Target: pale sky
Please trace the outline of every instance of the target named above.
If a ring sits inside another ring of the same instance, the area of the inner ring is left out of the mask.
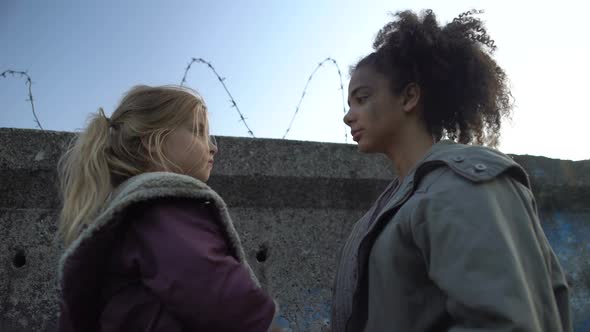
[[[573,160],[589,159],[590,109],[586,103],[590,53],[587,20],[589,6],[580,0],[546,1],[376,1],[157,1],[58,1],[0,0],[0,72],[7,69],[27,70],[33,79],[33,93],[38,116],[45,129],[73,131],[83,127],[87,116],[101,105],[109,115],[125,91],[135,84],[179,84],[189,59],[202,57],[211,62],[222,76],[256,136],[264,138],[281,138],[288,126],[309,75],[322,60],[328,57],[336,59],[342,70],[345,90],[349,81],[348,68],[361,57],[369,53],[375,33],[390,19],[388,11],[433,9],[441,23],[446,23],[461,12],[474,8],[486,10],[482,16],[497,47],[496,58],[510,78],[516,105],[512,122],[505,122],[500,150],[507,153],[536,155]],[[326,63],[311,82],[288,139],[344,143],[343,107],[336,68]],[[202,93],[211,113],[212,133],[225,136],[249,136],[219,82],[204,65],[194,64],[186,84]],[[0,127],[35,128],[22,78],[0,78]]]

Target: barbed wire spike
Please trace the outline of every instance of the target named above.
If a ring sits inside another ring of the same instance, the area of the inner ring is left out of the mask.
[[[342,76],[340,68],[336,60],[332,58],[328,57],[318,64],[312,72],[309,77],[306,83],[298,103],[295,109],[295,111],[292,117],[288,127],[283,135],[283,139],[285,139],[288,133],[291,131],[293,123],[300,109],[302,101],[306,95],[306,93],[308,86],[315,74],[326,62],[330,62],[334,64],[337,70],[338,75],[340,80],[340,87],[342,98],[342,105],[344,114],[346,114],[346,106],[344,96],[344,89],[342,80]],[[348,143],[348,134],[345,125],[345,142]]]
[[[190,62],[185,71],[180,85],[183,86],[186,81],[187,74],[191,67],[193,63],[199,63],[207,65],[217,78],[220,83],[223,87],[229,97],[231,101],[232,105],[231,107],[236,109],[239,115],[241,120],[244,124],[246,128],[248,133],[251,137],[255,138],[254,132],[250,128],[246,122],[244,117],[235,100],[227,87],[225,83],[225,78],[222,78],[215,69],[213,65],[208,61],[202,58],[196,58],[192,57]]]
[[[13,76],[13,77],[18,75],[26,78],[26,84],[28,87],[28,99],[24,100],[30,102],[32,111],[36,124],[39,129],[44,130],[37,116],[35,109],[34,100],[32,92],[32,80],[27,71],[6,70],[0,74],[1,77],[6,78],[8,73],[9,74]]]

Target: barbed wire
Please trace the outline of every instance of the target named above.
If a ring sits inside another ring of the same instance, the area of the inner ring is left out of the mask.
[[[296,117],[299,112],[301,104],[307,92],[307,89],[316,72],[327,62],[333,63],[336,67],[339,76],[340,82],[340,89],[342,96],[342,105],[344,114],[346,114],[346,109],[344,95],[344,91],[341,71],[339,66],[336,60],[332,58],[328,57],[317,65],[316,67],[310,75],[306,83],[301,96],[295,110],[294,114],[284,135],[283,136],[284,140],[292,128],[293,123]],[[346,127],[345,128],[345,142],[349,141],[348,138]]]
[[[18,75],[18,76],[25,77],[26,79],[26,83],[28,87],[28,91],[29,99],[25,100],[30,102],[32,111],[36,124],[39,128],[39,129],[43,130],[43,128],[37,116],[35,111],[34,100],[32,92],[32,80],[28,73],[23,71],[7,70],[6,70],[0,74],[0,77],[5,78],[9,75],[13,76],[14,77]]]
[[[219,81],[222,85],[229,97],[230,98],[231,106],[236,109],[240,117],[240,121],[244,123],[248,133],[251,137],[255,137],[254,133],[246,123],[246,119],[243,114],[240,110],[235,100],[227,87],[224,82],[226,78],[222,78],[215,69],[213,65],[209,62],[201,58],[195,58],[193,57],[189,63],[186,68],[180,85],[183,86],[186,81],[187,74],[191,67],[195,62],[204,64],[208,66],[216,76]]]
[[[294,121],[300,110],[302,102],[307,93],[307,90],[309,85],[317,71],[326,63],[331,63],[336,67],[339,78],[340,87],[339,88],[341,92],[343,114],[346,114],[346,104],[344,94],[344,90],[342,78],[342,73],[336,60],[332,58],[328,57],[318,64],[308,78],[295,110],[294,114],[290,121],[289,125],[282,138],[285,139],[289,132],[291,131]],[[212,64],[208,61],[202,58],[191,58],[191,60],[185,69],[183,77],[181,81],[181,86],[186,83],[188,73],[194,63],[199,63],[207,65],[209,68],[215,75],[223,87],[230,99],[231,106],[237,110],[241,123],[242,121],[251,137],[256,137],[246,122],[246,118],[241,111],[238,105],[225,83],[225,78],[220,76]],[[345,142],[348,142],[348,134],[345,126],[344,134]]]

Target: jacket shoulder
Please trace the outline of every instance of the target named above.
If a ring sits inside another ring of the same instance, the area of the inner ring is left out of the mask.
[[[187,213],[194,214],[198,216],[212,214],[212,202],[204,198],[180,197],[172,197],[159,197],[138,202],[127,207],[128,213],[134,217],[141,218],[145,216],[150,217],[150,216],[163,214],[165,215],[170,213],[174,214],[178,213],[182,214]]]
[[[415,174],[415,182],[417,183],[425,178],[436,169],[445,168],[452,170],[449,174],[453,174],[474,183],[481,183],[491,181],[502,175],[506,175],[530,189],[530,183],[528,175],[524,169],[510,157],[496,150],[481,146],[457,144],[446,144],[434,150],[418,167]]]

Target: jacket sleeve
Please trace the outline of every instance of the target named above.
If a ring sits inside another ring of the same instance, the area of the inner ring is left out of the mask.
[[[205,204],[192,201],[159,202],[142,212],[140,220],[134,223],[130,233],[136,245],[136,262],[144,285],[158,297],[168,311],[179,319],[188,330],[242,331],[268,331],[275,313],[275,304],[269,296],[253,282],[246,268],[231,255],[222,230],[217,224],[212,213]]]
[[[429,276],[447,296],[446,308],[456,324],[448,330],[453,332],[482,331],[570,331],[568,317],[560,317],[560,311],[554,294],[551,275],[557,272],[563,277],[562,270],[555,271],[550,258],[553,254],[545,238],[535,212],[520,186],[507,177],[502,176],[492,181],[478,184],[465,181],[454,188],[423,199],[414,213],[413,234],[415,242],[421,251],[428,267]]]

